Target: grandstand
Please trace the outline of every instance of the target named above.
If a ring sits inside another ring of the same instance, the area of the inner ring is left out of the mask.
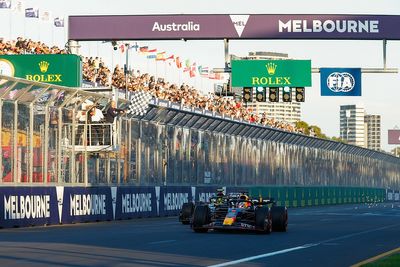
[[[87,121],[93,107],[106,111],[112,98],[111,92],[97,93],[74,88],[42,83],[0,75],[1,139],[0,168],[3,172],[0,182],[0,190],[4,196],[0,201],[0,208],[4,207],[5,220],[0,222],[0,226],[103,220],[144,216],[176,215],[183,201],[196,200],[196,192],[215,192],[215,188],[222,186],[232,191],[253,186],[273,186],[280,202],[290,197],[303,197],[292,203],[328,204],[315,188],[320,187],[329,188],[326,194],[337,203],[359,202],[368,195],[370,200],[383,201],[385,188],[400,188],[400,170],[399,159],[388,154],[296,133],[294,128],[281,122],[257,119],[240,103],[214,96],[202,96],[195,88],[174,85],[162,80],[156,80],[149,74],[134,74],[128,78],[130,91],[145,90],[153,95],[148,112],[143,115],[120,115],[114,123]],[[126,87],[121,68],[116,67],[110,79],[111,71],[99,60],[98,65],[88,58],[83,58],[85,78],[106,87],[112,84],[115,92]],[[32,195],[50,195],[43,198],[53,208],[50,217],[21,220],[13,220],[18,210],[12,204],[26,205],[26,197]],[[139,199],[146,197],[146,212],[124,214],[120,209],[121,194],[132,194]],[[88,201],[85,207],[103,211],[92,216],[80,212],[81,198]],[[118,108],[127,109],[130,103],[125,98],[118,98]],[[16,51],[14,42],[8,42],[6,52]],[[99,210],[99,200],[105,205]],[[98,204],[90,203],[92,198]]]
[[[208,96],[202,95],[199,90],[184,84],[179,86],[168,82],[163,79],[156,79],[148,73],[139,75],[133,72],[128,75],[128,86],[126,86],[126,81],[124,71],[117,64],[112,72],[104,63],[101,58],[82,57],[82,65],[83,79],[87,81],[102,87],[107,87],[111,86],[123,90],[127,88],[131,91],[142,90],[149,91],[155,98],[181,103],[186,106],[199,108],[232,116],[243,119],[250,122],[254,122],[292,132],[300,131],[290,124],[265,117],[260,116],[253,112],[251,108],[247,108],[240,102],[214,95]],[[66,50],[55,47],[50,48],[42,43],[24,39],[20,37],[17,42],[13,41],[3,41],[0,45],[0,55],[5,54],[9,55],[16,54],[34,53],[41,54],[63,54],[68,52]]]

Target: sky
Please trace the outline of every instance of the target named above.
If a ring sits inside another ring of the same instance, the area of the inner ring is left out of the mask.
[[[75,0],[24,0],[25,7],[37,7],[41,10],[51,11],[52,17],[65,17],[66,22],[68,15],[110,15],[167,14],[360,14],[383,15],[400,15],[400,0],[382,0],[378,1],[364,0],[338,0],[334,1],[294,0],[269,1],[265,0],[240,1],[232,0],[204,0],[200,1],[186,0],[154,0],[140,1],[124,0],[120,1],[88,0],[81,1]],[[362,97],[320,97],[320,83],[319,74],[312,74],[312,86],[306,88],[306,102],[302,104],[302,120],[312,125],[317,125],[329,136],[339,136],[339,105],[362,104],[368,114],[380,114],[382,122],[382,148],[387,151],[395,147],[387,145],[387,130],[400,125],[400,112],[399,108],[400,92],[399,88],[400,74],[362,74]],[[292,59],[310,59],[313,68],[326,67],[347,67],[378,68],[383,67],[383,41],[348,40],[232,40],[229,43],[229,53],[244,57],[251,51],[265,51],[287,53]],[[18,36],[23,36],[63,47],[67,40],[67,28],[55,28],[49,23],[40,22],[27,18],[15,11],[0,10],[0,35],[6,39],[14,39]],[[198,65],[207,66],[211,69],[224,67],[224,48],[222,40],[209,40],[205,41],[163,41],[151,42],[139,41],[138,46],[147,45],[182,58],[189,58]],[[179,75],[169,65],[157,65],[157,69],[145,59],[133,52],[130,58],[131,67],[143,71],[156,72],[161,76],[165,75],[173,80],[189,83],[209,90],[213,87],[210,81],[198,78],[191,80]],[[125,63],[125,55],[118,51],[114,51],[109,43],[93,42],[81,42],[81,55],[102,57],[110,67]],[[400,41],[387,41],[387,68],[400,68]]]

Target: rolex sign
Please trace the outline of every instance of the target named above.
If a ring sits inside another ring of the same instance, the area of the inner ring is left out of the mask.
[[[311,60],[236,60],[231,62],[232,74],[232,87],[307,87],[311,86]]]
[[[49,83],[59,85],[71,87],[80,87],[82,78],[81,64],[81,60],[79,56],[70,54],[52,54],[50,55],[0,55],[0,74],[13,77],[17,77],[37,82]]]

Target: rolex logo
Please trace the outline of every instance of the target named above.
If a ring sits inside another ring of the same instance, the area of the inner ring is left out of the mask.
[[[267,69],[269,75],[274,75],[277,67],[278,66],[274,63],[268,63],[265,65]]]
[[[39,65],[40,71],[43,73],[47,72],[48,68],[50,64],[49,63],[45,61],[41,61],[38,65]]]

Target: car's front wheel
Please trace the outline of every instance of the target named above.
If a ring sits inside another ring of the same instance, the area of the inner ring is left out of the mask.
[[[195,232],[203,233],[208,231],[208,228],[206,228],[203,226],[209,223],[210,223],[210,211],[208,206],[206,205],[197,205],[194,210],[193,217],[192,227]]]

